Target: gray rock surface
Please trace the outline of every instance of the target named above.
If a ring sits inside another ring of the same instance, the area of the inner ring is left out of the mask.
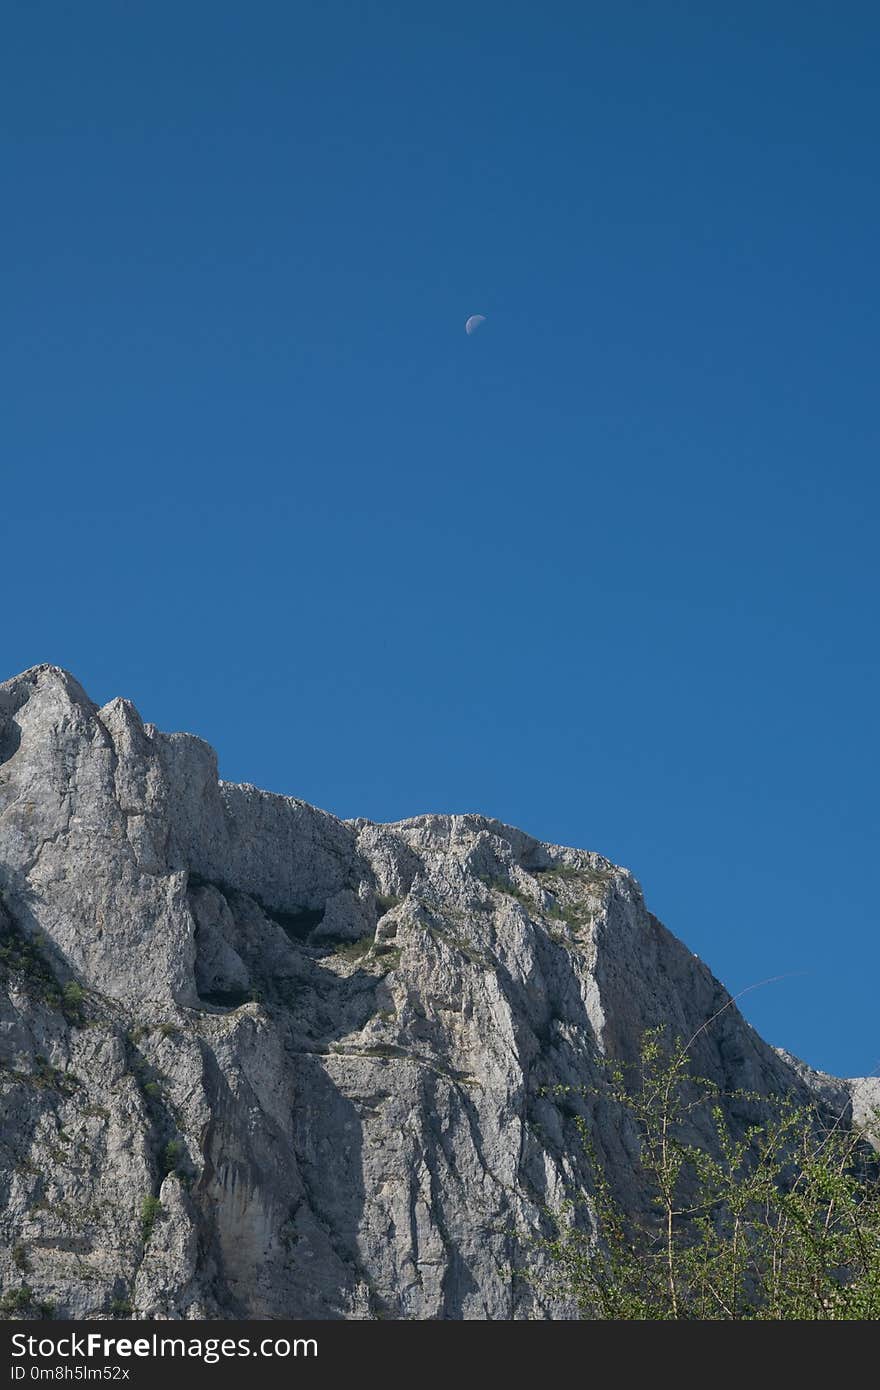
[[[853,1120],[875,1147],[880,1149],[880,1078],[873,1076],[850,1079],[847,1084],[851,1098]]]
[[[196,736],[161,733],[122,698],[98,709],[66,671],[42,665],[0,686],[0,1272],[6,1292],[27,1285],[31,1308],[51,1303],[60,1317],[101,1317],[129,1308],[145,1317],[564,1318],[517,1276],[528,1240],[572,1182],[584,1182],[575,1123],[583,1115],[615,1187],[629,1204],[641,1202],[633,1136],[620,1129],[604,1086],[601,1054],[634,1057],[643,1029],[661,1024],[693,1043],[696,1068],[731,1089],[812,1094],[846,1110],[851,1093],[760,1041],[705,965],[652,916],[632,875],[594,853],[551,845],[479,815],[425,815],[393,825],[341,821],[300,801],[218,781],[215,753]],[[590,1097],[547,1094],[557,1085],[593,1088]]]

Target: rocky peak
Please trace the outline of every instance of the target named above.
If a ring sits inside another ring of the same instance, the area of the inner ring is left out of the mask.
[[[515,1278],[526,1243],[571,1184],[588,1185],[577,1142],[577,1118],[585,1119],[615,1187],[631,1205],[644,1201],[631,1135],[618,1131],[603,1091],[602,1053],[633,1056],[644,1028],[662,1024],[694,1044],[697,1067],[729,1089],[809,1095],[821,1081],[826,1102],[848,1107],[848,1090],[761,1042],[708,969],[648,911],[633,875],[593,852],[550,844],[480,815],[423,815],[390,825],[341,820],[302,801],[219,780],[214,750],[194,735],[160,733],[124,698],[98,708],[66,671],[41,665],[0,686],[0,1074],[5,1145],[0,1174],[0,1271],[6,1288],[22,1282],[65,1316],[101,1316],[128,1305],[144,1316],[505,1318],[563,1316]],[[569,1103],[553,1098],[557,1085],[575,1088]]]

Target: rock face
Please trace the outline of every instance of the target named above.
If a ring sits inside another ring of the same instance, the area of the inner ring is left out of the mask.
[[[160,733],[122,698],[97,709],[70,674],[42,665],[0,686],[0,1273],[3,1289],[63,1317],[100,1317],[132,1309],[141,1317],[508,1319],[567,1316],[519,1279],[525,1243],[572,1182],[584,1183],[575,1119],[583,1115],[617,1191],[632,1205],[641,1201],[632,1134],[620,1132],[604,1088],[601,1053],[632,1057],[644,1028],[661,1024],[694,1043],[696,1068],[732,1089],[821,1094],[845,1111],[849,1089],[763,1044],[704,965],[651,915],[631,874],[594,853],[549,845],[480,815],[427,815],[392,825],[341,821],[300,801],[218,781],[215,754],[196,736]],[[548,1095],[557,1084],[593,1088],[589,1098]]]

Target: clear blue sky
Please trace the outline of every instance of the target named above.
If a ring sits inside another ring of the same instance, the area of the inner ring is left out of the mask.
[[[634,869],[654,910],[735,990],[792,971],[742,1002],[764,1035],[827,1070],[860,1074],[877,1068],[878,452],[880,13],[873,3],[458,3],[97,0],[82,5],[9,0],[0,32],[2,163],[2,676],[43,660],[69,666],[99,702],[124,693],[159,726],[196,731],[218,747],[222,774],[304,797],[341,815],[393,819],[425,811],[482,810],[555,841],[595,848]],[[470,339],[463,323],[474,312],[488,320]]]

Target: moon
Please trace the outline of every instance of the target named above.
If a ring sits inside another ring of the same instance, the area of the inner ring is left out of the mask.
[[[476,314],[470,316],[467,320],[465,326],[465,331],[468,336],[472,335],[486,320],[485,316],[480,314]]]

